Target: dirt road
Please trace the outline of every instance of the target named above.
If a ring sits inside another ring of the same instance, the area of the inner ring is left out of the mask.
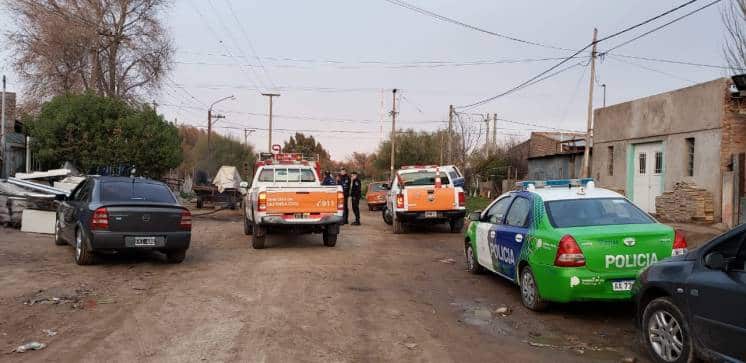
[[[643,357],[636,347],[631,304],[579,304],[553,307],[548,313],[536,314],[521,307],[518,289],[498,277],[487,275],[473,276],[464,270],[463,236],[447,233],[445,226],[435,232],[420,228],[403,235],[393,235],[377,213],[365,213],[362,227],[344,226],[336,248],[323,248],[320,236],[269,236],[267,250],[251,250],[237,213],[225,211],[195,220],[192,246],[184,263],[169,266],[159,254],[132,256],[105,256],[94,266],[74,266],[71,246],[54,246],[52,238],[0,228],[0,361],[166,361],[351,362],[366,361],[449,362],[486,361],[618,362],[624,357]],[[11,353],[16,346],[31,340],[48,344],[45,350]],[[508,306],[513,312],[506,317],[493,313],[499,307]]]

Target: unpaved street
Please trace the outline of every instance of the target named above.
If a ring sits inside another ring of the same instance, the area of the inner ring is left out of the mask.
[[[323,248],[320,235],[296,236],[269,236],[267,250],[251,250],[237,213],[226,211],[195,219],[193,241],[184,264],[167,265],[159,255],[103,257],[95,266],[76,266],[72,260],[72,246],[54,246],[51,236],[25,234],[11,229],[0,229],[0,361],[255,361],[266,362],[307,361],[339,362],[352,361],[464,362],[469,361],[570,361],[617,362],[626,356],[645,361],[635,345],[632,304],[578,304],[553,307],[548,313],[536,314],[521,307],[518,288],[492,275],[473,276],[464,270],[463,235],[447,234],[445,226],[435,232],[420,228],[403,235],[393,235],[377,213],[364,212],[363,227],[344,226],[336,248]],[[30,340],[48,344],[44,350],[21,353],[10,353],[17,346]],[[504,304],[513,310],[507,317],[493,313]]]

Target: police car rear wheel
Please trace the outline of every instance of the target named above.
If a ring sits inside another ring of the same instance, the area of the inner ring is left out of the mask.
[[[535,279],[531,269],[529,266],[525,266],[521,271],[520,287],[521,289],[521,297],[523,305],[529,309],[535,311],[541,311],[547,309],[547,303],[542,300],[539,294]]]

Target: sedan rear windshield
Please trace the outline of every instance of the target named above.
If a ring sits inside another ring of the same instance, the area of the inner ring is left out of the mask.
[[[551,224],[556,228],[633,224],[645,224],[654,223],[654,220],[644,212],[624,198],[595,198],[593,199],[578,199],[549,201],[545,203],[546,208]]]
[[[120,202],[143,201],[162,203],[174,203],[176,202],[170,190],[164,185],[160,184],[122,181],[106,182],[102,183],[101,198],[103,202]]]
[[[369,186],[368,190],[371,192],[377,192],[384,191],[386,190],[381,183],[370,183]]]
[[[429,171],[424,170],[420,171],[398,174],[403,182],[404,186],[421,186],[434,185],[435,181],[436,173],[433,171]],[[449,178],[445,172],[440,172],[440,176],[442,185],[449,185]]]

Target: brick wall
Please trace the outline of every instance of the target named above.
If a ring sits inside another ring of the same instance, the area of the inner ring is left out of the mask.
[[[729,166],[732,161],[732,157],[741,153],[746,153],[746,100],[742,99],[735,99],[731,98],[729,93],[726,89],[725,102],[725,111],[722,123],[721,167],[721,172],[729,171]]]
[[[531,136],[529,143],[529,150],[528,157],[536,157],[540,156],[553,155],[559,151],[559,142],[554,139],[539,133],[534,132]]]
[[[5,110],[6,130],[14,131],[13,130],[15,124],[16,112],[16,94],[12,92],[6,92],[5,96],[6,98]]]

